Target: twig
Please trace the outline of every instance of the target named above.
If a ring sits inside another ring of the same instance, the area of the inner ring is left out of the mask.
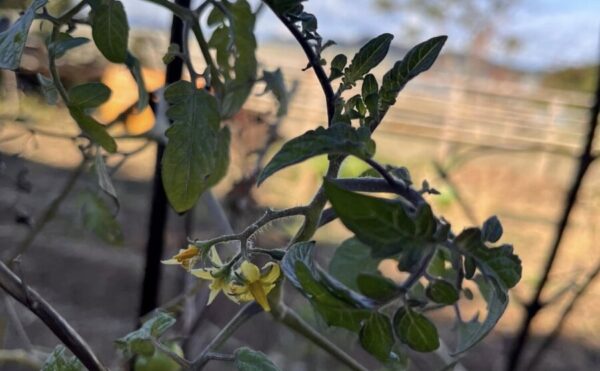
[[[529,336],[529,330],[532,323],[533,319],[543,307],[540,297],[545,286],[557,255],[572,211],[575,205],[585,176],[589,167],[593,161],[592,153],[593,149],[593,144],[598,124],[598,116],[600,113],[600,63],[598,67],[597,81],[594,104],[590,109],[590,115],[588,128],[583,149],[579,159],[577,170],[571,186],[567,194],[563,211],[558,223],[554,239],[541,278],[534,290],[534,294],[532,299],[526,307],[526,316],[517,332],[515,341],[507,363],[507,370],[511,371],[516,370],[520,359]]]
[[[588,289],[598,276],[600,276],[600,262],[579,287],[576,291],[573,297],[561,314],[553,330],[545,338],[529,361],[524,369],[527,370],[534,370],[539,360],[544,353],[553,343],[557,338],[565,324],[568,317],[579,301],[584,295]]]
[[[294,310],[282,303],[280,303],[277,307],[272,310],[273,316],[280,322],[315,344],[352,370],[359,371],[364,371],[368,370],[349,355],[330,341],[304,321]]]
[[[10,264],[20,255],[24,253],[32,244],[41,231],[42,231],[48,222],[52,220],[63,202],[73,189],[77,181],[84,171],[87,164],[87,160],[85,157],[78,167],[73,171],[59,194],[42,213],[37,222],[22,242],[11,252],[5,257],[4,261]]]
[[[24,284],[4,263],[0,262],[0,287],[36,315],[65,345],[90,371],[105,371],[106,369],[99,360],[85,341],[66,321],[62,316],[35,291]]]
[[[335,107],[335,94],[332,88],[327,75],[320,63],[320,57],[315,52],[293,22],[283,15],[275,11],[266,1],[265,3],[292,34],[302,48],[308,59],[310,66],[314,71],[320,84],[325,96],[328,120],[328,124],[331,125],[333,119]]]
[[[182,357],[177,354],[168,348],[163,344],[161,342],[154,338],[152,338],[152,342],[156,348],[157,348],[178,364],[185,369],[189,369],[191,365],[189,361]]]
[[[194,371],[201,370],[211,359],[210,355],[217,351],[222,344],[224,344],[227,339],[232,336],[235,331],[240,327],[249,319],[255,315],[262,312],[262,308],[255,302],[247,304],[234,316],[210,342],[196,359],[192,362],[191,369]]]
[[[474,211],[469,204],[464,199],[461,192],[444,168],[443,168],[441,164],[434,160],[434,167],[437,173],[451,189],[454,196],[464,213],[467,218],[472,224],[476,225],[479,223]]]

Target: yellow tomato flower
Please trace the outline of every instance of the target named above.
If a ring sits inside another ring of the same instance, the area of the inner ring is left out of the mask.
[[[187,249],[180,249],[179,252],[170,259],[162,261],[163,264],[172,265],[181,265],[186,271],[190,271],[190,270],[199,258],[199,254],[200,252],[199,248],[193,245],[188,245]]]
[[[275,287],[275,283],[280,276],[281,272],[279,265],[272,262],[267,263],[263,268],[264,273],[254,264],[248,261],[244,261],[240,267],[240,272],[244,280],[243,284],[231,284],[229,288],[230,294],[239,300],[243,302],[255,300],[267,312],[271,310],[267,297],[270,291]]]
[[[211,304],[218,294],[226,288],[229,282],[228,278],[229,274],[228,272],[223,272],[221,259],[215,250],[212,247],[209,253],[209,258],[213,266],[214,267],[195,269],[191,270],[191,274],[201,279],[211,281],[209,286],[210,292],[207,305]]]

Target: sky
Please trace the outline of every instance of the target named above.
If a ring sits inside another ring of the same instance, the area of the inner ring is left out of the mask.
[[[502,18],[498,19],[497,37],[491,44],[488,55],[490,59],[499,63],[530,70],[553,69],[594,63],[600,55],[600,0],[520,0]],[[441,24],[416,13],[406,12],[383,12],[374,8],[372,0],[312,0],[304,3],[306,10],[315,14],[319,21],[319,32],[323,38],[347,43],[360,42],[385,32],[390,32],[397,36],[394,42],[400,46],[407,46],[436,35],[445,34],[449,36],[447,47],[460,53],[469,43],[470,35],[463,27],[449,23]],[[133,27],[148,27],[169,29],[170,17],[168,13],[155,5],[149,4],[141,0],[124,0]],[[277,40],[291,40],[291,36],[266,9],[259,17],[256,30],[259,41]],[[512,37],[518,37],[520,46],[514,51],[508,52],[501,41]],[[418,36],[408,38],[406,28],[419,30]]]

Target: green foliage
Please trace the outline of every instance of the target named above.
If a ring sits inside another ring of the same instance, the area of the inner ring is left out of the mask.
[[[141,355],[136,356],[134,364],[133,371],[179,371],[183,368],[179,364],[168,355],[161,351],[156,351],[151,356]],[[169,350],[181,357],[183,356],[183,351],[179,345],[173,342],[167,346]]]
[[[81,209],[83,226],[104,241],[110,244],[119,245],[123,243],[123,233],[120,225],[106,204],[103,198],[91,192],[82,192],[79,197],[79,201]]]
[[[127,56],[128,39],[129,27],[126,14],[122,2],[115,0],[106,0],[94,8],[92,19],[92,33],[93,39],[96,45],[105,58],[114,63],[124,63]]]
[[[48,78],[43,75],[38,73],[36,76],[41,88],[43,94],[46,100],[49,105],[55,105],[58,101],[58,96],[59,94],[54,84],[53,80]]]
[[[391,321],[388,317],[378,312],[374,312],[370,316],[362,325],[359,336],[360,342],[363,348],[380,360],[384,362],[388,361],[393,346],[395,342]]]
[[[324,154],[351,154],[360,158],[370,158],[375,152],[375,145],[374,141],[370,139],[370,134],[368,129],[363,127],[356,129],[344,124],[335,124],[327,129],[320,127],[315,130],[311,130],[285,143],[281,149],[265,167],[260,174],[257,180],[259,186],[263,181],[276,172],[284,168],[301,162],[312,157]]]
[[[386,56],[393,38],[393,35],[386,33],[374,38],[362,47],[352,60],[350,64],[344,71],[343,83],[347,86],[351,86],[353,85],[373,68],[379,64]]]
[[[220,180],[226,171],[229,159],[229,133],[227,129],[220,129],[220,118],[216,99],[206,91],[197,89],[189,82],[181,81],[169,86],[165,92],[165,98],[170,105],[166,115],[173,121],[172,126],[167,130],[166,134],[169,140],[162,162],[162,177],[165,190],[170,203],[176,211],[182,212],[192,208],[202,193]]]
[[[379,94],[381,98],[379,109],[382,113],[387,111],[388,107],[394,104],[397,96],[407,83],[419,74],[428,70],[433,64],[437,58],[448,36],[437,36],[417,45],[410,50],[403,59],[395,64],[392,69],[384,75],[382,85]]]
[[[139,111],[141,111],[148,105],[149,99],[149,95],[145,87],[145,86],[141,70],[141,65],[138,59],[130,53],[127,53],[125,63],[135,80],[138,88],[138,101],[135,108]]]
[[[278,101],[279,103],[279,107],[277,112],[277,116],[280,117],[287,115],[288,105],[288,98],[283,75],[281,70],[279,68],[272,72],[265,70],[263,72],[263,80],[265,81],[266,85],[264,93],[271,91]]]
[[[455,287],[450,283],[446,281],[442,280],[432,280],[426,290],[427,295],[433,302],[447,305],[451,305],[458,301],[459,297],[459,294]]]
[[[134,331],[115,341],[116,346],[128,357],[135,355],[140,355],[150,357],[155,353],[155,347],[153,342],[158,340],[158,338],[162,335],[171,327],[175,324],[175,318],[165,312],[157,311],[154,316],[145,322],[140,329]]]
[[[70,106],[84,110],[90,108],[94,108],[99,106],[108,100],[111,94],[111,90],[104,84],[97,82],[93,82],[76,86],[70,89],[68,93]]]
[[[111,153],[115,153],[117,149],[117,143],[108,133],[103,125],[102,125],[89,115],[85,113],[83,109],[77,106],[72,106],[68,108],[71,115],[85,135],[89,137],[93,141],[99,144],[107,151]]]
[[[359,273],[356,282],[360,292],[369,297],[383,303],[387,302],[398,296],[401,292],[394,282],[380,275],[369,273]]]
[[[241,347],[243,348],[238,348],[235,352],[235,366],[238,371],[279,371],[280,369],[271,361],[267,357],[264,353],[257,351],[251,349],[246,347]]]
[[[334,255],[329,264],[329,273],[345,285],[354,290],[358,290],[358,286],[357,279],[360,273],[376,273],[379,262],[371,257],[369,246],[365,245],[356,238],[350,238],[342,243],[336,250]]]
[[[66,352],[65,348],[61,345],[56,347],[46,360],[42,366],[41,371],[82,371],[86,369],[81,362],[76,358],[65,354]]]
[[[48,44],[48,48],[49,52],[53,54],[57,59],[63,56],[70,50],[85,44],[89,42],[90,40],[84,37],[72,37],[69,33],[60,32],[53,41]]]
[[[400,340],[414,350],[420,352],[431,352],[435,350],[439,347],[439,338],[437,330],[433,323],[423,315],[414,311],[408,307],[401,307],[394,316],[394,329],[396,334]]]
[[[47,0],[34,0],[19,19],[7,30],[1,33],[0,34],[0,69],[8,69],[13,70],[18,68],[30,28],[35,16],[36,11],[44,6],[47,2]]]

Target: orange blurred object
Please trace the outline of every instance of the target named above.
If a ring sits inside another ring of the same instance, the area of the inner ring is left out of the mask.
[[[108,124],[116,119],[134,105],[138,100],[138,89],[135,81],[128,68],[123,65],[109,65],[104,72],[101,81],[111,89],[112,93],[108,101],[99,107],[95,116],[101,123]],[[146,107],[142,112],[135,112],[129,115],[126,119],[125,125],[128,132],[135,135],[143,134],[148,131],[154,126],[155,120],[154,114],[150,108]],[[163,71],[154,69],[142,68],[142,73],[145,87],[148,92],[152,92],[161,88],[165,83],[165,75]]]

